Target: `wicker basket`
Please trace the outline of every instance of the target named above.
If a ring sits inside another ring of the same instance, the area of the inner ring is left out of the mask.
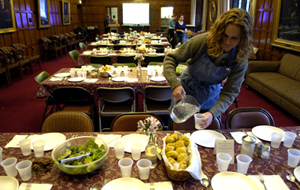
[[[174,180],[175,181],[183,181],[187,180],[190,176],[190,173],[184,170],[179,170],[181,171],[176,170],[172,170],[168,165],[168,164],[165,163],[166,169],[167,169],[167,173],[170,179]]]

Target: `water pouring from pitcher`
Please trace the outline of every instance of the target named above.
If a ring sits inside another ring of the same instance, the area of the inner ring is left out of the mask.
[[[200,111],[201,106],[197,100],[192,96],[188,95],[187,95],[180,101],[171,109],[170,116],[174,122],[178,123],[182,123],[184,122],[196,113]]]

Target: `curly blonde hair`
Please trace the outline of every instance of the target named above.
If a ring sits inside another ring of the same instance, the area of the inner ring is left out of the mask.
[[[222,48],[223,38],[224,33],[226,28],[229,24],[233,24],[241,27],[241,38],[240,42],[237,47],[236,61],[240,63],[246,62],[250,55],[253,51],[252,25],[251,17],[244,9],[234,8],[224,13],[217,19],[209,32],[207,39],[207,44],[208,48],[207,52],[209,56],[216,57],[220,56],[223,52]]]

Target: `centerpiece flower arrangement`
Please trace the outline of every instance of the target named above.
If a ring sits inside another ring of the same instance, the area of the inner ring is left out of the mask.
[[[138,54],[134,57],[135,58],[133,59],[138,61],[137,71],[137,75],[140,76],[142,72],[141,69],[141,61],[145,59],[144,58],[142,54]]]
[[[142,54],[137,54],[134,58],[134,60],[138,60],[136,61],[141,62],[143,59],[144,61],[144,58]]]
[[[157,158],[159,155],[158,151],[157,150],[156,140],[155,133],[157,130],[161,130],[162,126],[160,122],[156,118],[152,117],[147,117],[143,122],[142,120],[138,121],[137,126],[138,129],[137,132],[143,133],[148,133],[149,135],[149,140],[147,145],[145,149],[145,158],[150,160],[151,161],[153,166],[155,166],[157,162]]]
[[[138,121],[137,126],[138,129],[137,132],[142,133],[144,132],[149,134],[149,141],[152,140],[154,141],[154,134],[157,130],[161,130],[162,126],[160,122],[155,118],[151,116],[151,117],[146,118],[143,122],[142,120]]]

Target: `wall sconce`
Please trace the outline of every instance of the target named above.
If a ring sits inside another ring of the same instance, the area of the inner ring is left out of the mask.
[[[82,0],[79,0],[79,4],[82,4]]]

